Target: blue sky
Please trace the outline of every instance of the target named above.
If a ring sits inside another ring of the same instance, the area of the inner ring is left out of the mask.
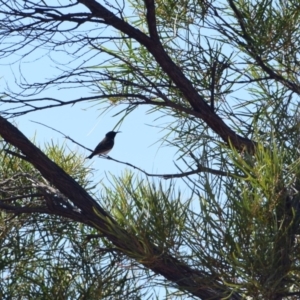
[[[36,137],[36,141],[41,145],[52,142],[60,144],[65,141],[64,137],[50,129],[30,121],[39,122],[56,129],[80,143],[91,149],[95,147],[108,131],[113,129],[123,115],[112,117],[125,106],[116,106],[103,113],[103,105],[95,101],[76,104],[72,106],[67,106],[34,112],[14,119],[19,129],[29,138]],[[136,108],[117,129],[122,132],[116,136],[114,149],[108,154],[113,158],[130,163],[151,173],[178,173],[173,163],[175,156],[175,150],[161,145],[158,140],[165,135],[160,129],[152,126],[165,124],[166,118],[155,121],[159,114],[146,114],[147,107]],[[14,91],[18,90],[16,83],[23,76],[30,84],[53,76],[58,73],[53,63],[47,56],[40,58],[42,51],[37,51],[32,56],[13,64],[14,56],[10,60],[0,61],[1,65],[0,77],[1,91],[5,91],[8,88]],[[69,100],[81,97],[94,96],[87,88],[65,89],[60,90],[54,86],[37,96],[56,97],[60,99]],[[104,176],[106,171],[119,176],[127,167],[111,161],[95,157],[90,161],[97,171],[95,180],[100,181]],[[88,155],[87,151],[67,140],[68,147],[73,151]],[[63,60],[63,52],[59,60]]]

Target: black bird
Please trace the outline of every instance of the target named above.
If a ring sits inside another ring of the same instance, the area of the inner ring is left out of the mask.
[[[98,155],[105,155],[113,148],[114,144],[114,139],[117,133],[119,133],[119,131],[115,132],[113,131],[109,131],[104,138],[97,146],[93,152],[87,158],[91,159],[93,156]]]

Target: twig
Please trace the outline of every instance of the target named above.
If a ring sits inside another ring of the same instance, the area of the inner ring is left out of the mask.
[[[4,149],[5,152],[17,157],[23,160],[24,160],[28,161],[26,157],[26,156],[20,154],[10,150],[6,149]]]
[[[112,160],[118,163],[123,164],[124,164],[140,171],[146,175],[150,177],[160,177],[165,179],[180,178],[203,172],[207,172],[215,175],[224,176],[236,177],[243,178],[247,178],[244,176],[242,176],[230,173],[231,172],[226,172],[205,167],[199,164],[198,165],[197,169],[186,172],[179,173],[175,174],[152,174],[145,171],[140,168],[133,165],[129,163],[120,161],[113,158],[109,156],[105,156],[107,159]]]
[[[31,120],[31,122],[39,124],[55,131],[56,132],[60,133],[62,135],[67,139],[68,139],[79,146],[91,152],[94,151],[90,149],[77,142],[71,138],[60,131],[56,129],[55,129],[52,127],[36,121]]]

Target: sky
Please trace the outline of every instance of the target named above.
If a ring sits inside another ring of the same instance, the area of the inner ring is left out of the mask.
[[[121,109],[117,107],[102,114],[101,104],[97,105],[94,103],[82,103],[71,106],[59,107],[31,113],[13,119],[19,129],[30,139],[35,136],[37,142],[41,145],[52,142],[62,144],[66,139],[56,132],[46,127],[32,122],[38,122],[54,128],[69,136],[77,142],[93,150],[108,131],[115,130],[122,131],[116,136],[115,145],[109,155],[115,159],[130,163],[152,173],[171,173],[177,171],[172,162],[175,157],[175,153],[169,148],[161,146],[161,143],[155,143],[163,136],[163,132],[158,128],[153,127],[154,124],[161,124],[153,121],[158,115],[147,115],[145,107],[139,108],[132,112],[118,128],[114,129],[121,116],[112,117]],[[99,175],[105,171],[120,174],[126,167],[115,162],[95,157],[91,161],[94,167],[99,170]],[[68,98],[85,97],[91,95],[86,91],[78,89],[73,89],[58,91],[48,91],[51,95],[58,94],[60,99]],[[1,65],[2,78],[0,81],[2,88],[7,84],[11,89],[15,88],[13,72],[16,69]],[[74,151],[75,150],[87,156],[90,153],[67,140],[69,148]],[[47,74],[51,73],[51,67],[45,63],[39,61],[39,71],[43,70]],[[22,72],[30,74],[34,63],[24,66]],[[31,81],[30,75],[26,78]]]
[[[132,164],[150,173],[174,173],[178,172],[173,162],[176,158],[174,149],[162,145],[158,141],[166,134],[154,126],[163,126],[167,119],[163,118],[157,121],[154,120],[159,117],[159,113],[148,114],[145,106],[138,108],[127,117],[118,128],[114,128],[123,115],[112,117],[125,106],[116,106],[103,113],[104,104],[96,101],[48,109],[30,113],[10,120],[14,122],[22,133],[30,139],[34,138],[41,147],[47,143],[61,144],[66,142],[70,150],[77,151],[85,156],[90,155],[88,151],[68,141],[60,134],[48,128],[33,122],[39,122],[56,129],[88,148],[94,149],[108,131],[115,130],[122,131],[116,136],[114,149],[108,155],[114,158]],[[59,73],[53,61],[53,57],[45,56],[45,50],[36,50],[33,54],[20,61],[15,62],[18,57],[14,56],[0,60],[0,91],[4,92],[8,90],[19,91],[17,83],[25,78],[28,83],[40,82],[44,79],[50,78]],[[129,167],[106,159],[95,157],[91,160],[86,161],[97,171],[93,173],[95,182],[99,182],[105,179],[107,172],[120,176]],[[88,88],[60,89],[53,87],[43,92],[36,97],[56,97],[63,100],[69,100],[81,97],[95,96]],[[58,52],[55,58],[61,61],[70,59],[62,52]]]

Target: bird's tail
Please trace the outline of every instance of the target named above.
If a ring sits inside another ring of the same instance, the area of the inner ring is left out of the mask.
[[[90,159],[95,155],[93,153],[91,154],[87,157],[86,158],[86,159]]]

